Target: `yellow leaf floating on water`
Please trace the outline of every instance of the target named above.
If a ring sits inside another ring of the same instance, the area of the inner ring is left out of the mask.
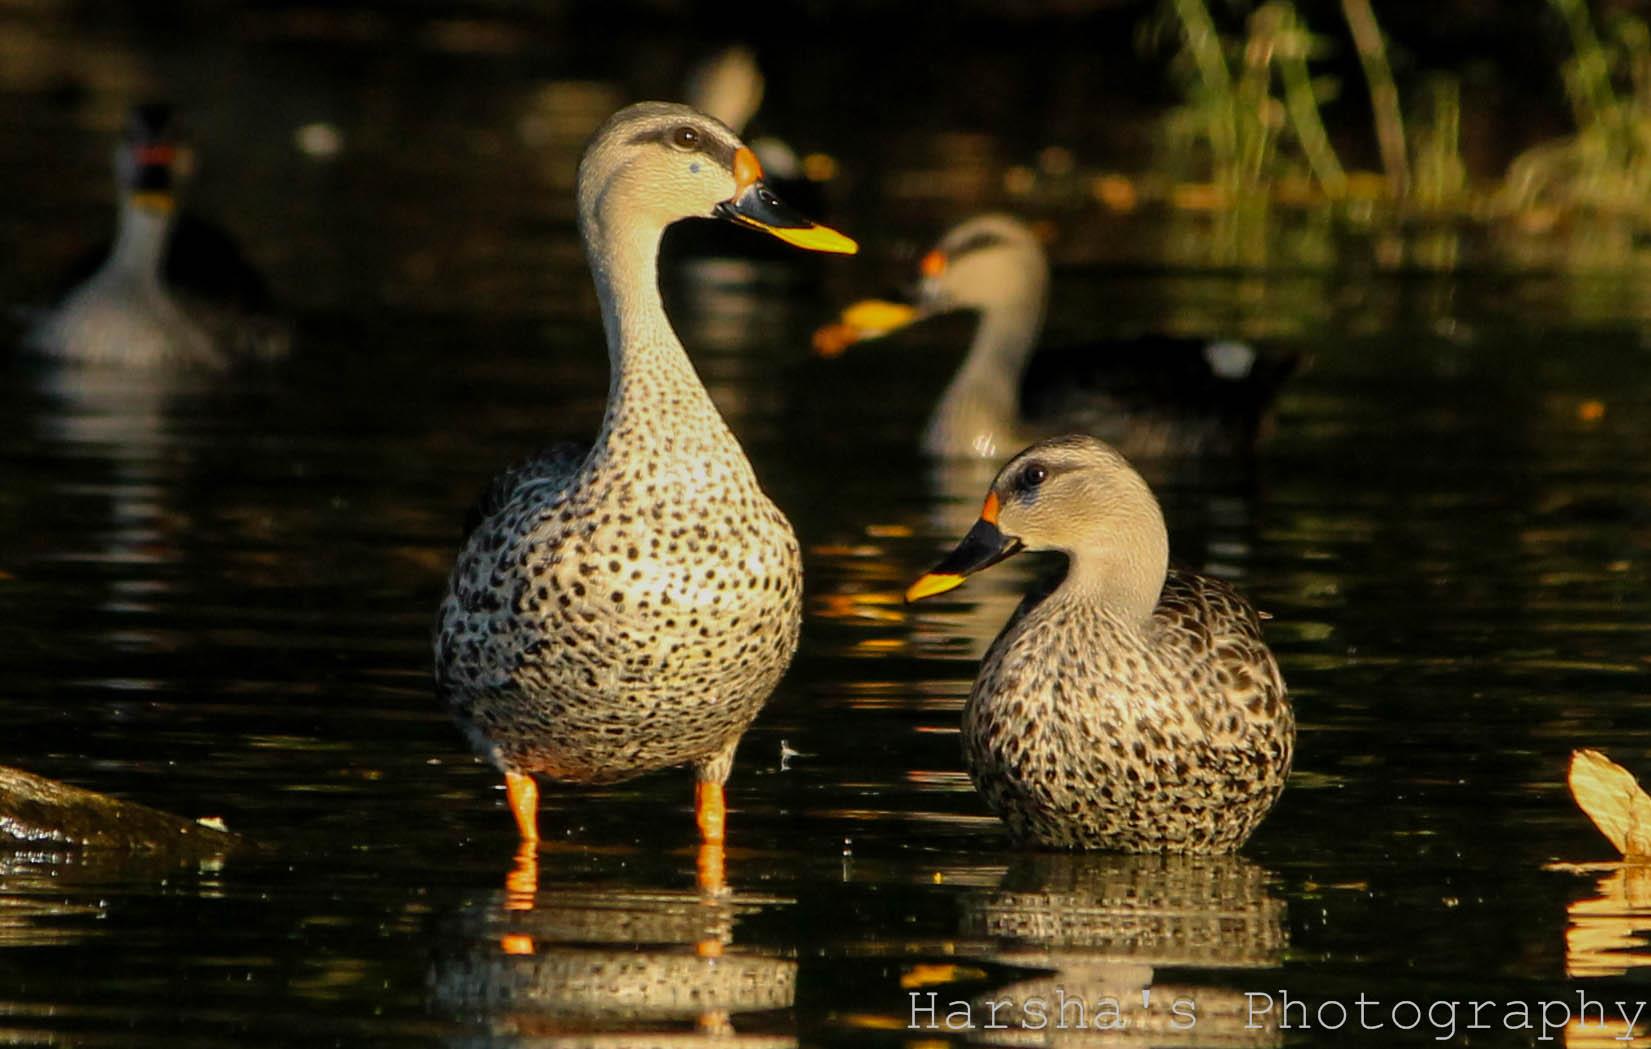
[[[1573,751],[1569,775],[1569,786],[1578,805],[1625,858],[1651,859],[1651,798],[1628,771],[1594,750]]]

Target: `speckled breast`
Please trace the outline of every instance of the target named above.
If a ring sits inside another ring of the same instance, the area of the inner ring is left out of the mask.
[[[1237,847],[1250,835],[1278,798],[1293,755],[1294,720],[1281,688],[1241,694],[1223,687],[1216,664],[1162,634],[1147,643],[1100,616],[1048,608],[1033,613],[995,644],[966,705],[963,723],[965,764],[991,810],[1004,820],[1015,837],[1051,847],[1146,852],[1223,852]],[[1259,650],[1257,673],[1277,682],[1270,656]]]
[[[472,535],[459,559],[438,628],[436,672],[444,697],[478,749],[498,766],[573,782],[610,782],[659,768],[712,759],[738,739],[782,676],[796,647],[801,617],[801,560],[792,528],[753,483],[714,492],[653,489],[630,501],[588,488],[570,498],[517,499]]]

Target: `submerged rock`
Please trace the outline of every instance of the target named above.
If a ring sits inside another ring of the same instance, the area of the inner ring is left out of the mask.
[[[91,848],[164,853],[202,857],[221,855],[247,845],[245,839],[219,828],[28,773],[15,768],[0,766],[0,844],[36,845],[51,844]]]

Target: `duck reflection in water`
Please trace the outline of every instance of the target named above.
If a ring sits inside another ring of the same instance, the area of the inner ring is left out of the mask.
[[[963,898],[958,954],[973,960],[1046,972],[1013,981],[967,1001],[971,1042],[1006,1045],[1036,1045],[1273,1046],[1282,1042],[1275,1018],[1249,1018],[1243,986],[1230,985],[1228,973],[1278,967],[1287,943],[1283,903],[1268,890],[1269,872],[1238,857],[1218,856],[1035,853],[1018,859],[994,889],[976,891]],[[944,1025],[953,996],[926,983],[919,974],[905,982],[913,1005],[936,1004],[935,1022]],[[938,979],[947,975],[943,966],[924,968]],[[1176,970],[1172,980],[1158,978],[1164,969]]]
[[[774,1017],[795,1005],[797,962],[776,952],[737,946],[734,934],[745,918],[789,902],[781,899],[584,885],[558,888],[533,910],[514,910],[507,894],[464,909],[452,921],[428,975],[429,997],[438,1012],[487,1027],[486,1045],[499,1035],[558,1039],[554,1044],[650,1045],[733,1046],[795,1046],[790,1017]]]

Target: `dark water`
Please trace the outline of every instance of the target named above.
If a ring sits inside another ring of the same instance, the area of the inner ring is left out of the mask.
[[[1651,400],[1643,277],[1624,267],[1573,275],[1473,264],[1448,272],[1376,269],[1357,243],[1340,264],[1243,271],[1144,264],[1143,236],[1173,256],[1177,224],[1063,209],[1054,327],[1090,336],[1146,328],[1284,335],[1314,362],[1289,389],[1255,477],[1169,477],[1161,488],[1179,559],[1234,578],[1263,608],[1302,723],[1297,770],[1281,805],[1238,859],[1190,861],[1041,856],[1012,849],[962,775],[955,734],[976,659],[1039,564],[1014,562],[934,605],[908,610],[895,596],[972,518],[983,480],[932,470],[913,444],[962,327],[946,325],[827,364],[806,358],[808,332],[850,296],[881,290],[936,224],[1000,196],[942,192],[924,178],[949,140],[929,129],[885,150],[786,77],[764,118],[843,160],[833,220],[867,244],[861,260],[671,270],[672,313],[704,376],[806,548],[810,615],[793,669],[744,743],[731,784],[730,900],[697,896],[688,774],[661,774],[611,788],[547,793],[538,906],[512,911],[504,886],[515,838],[494,774],[473,761],[431,697],[428,632],[467,503],[494,469],[552,439],[594,430],[606,383],[600,331],[569,216],[571,167],[590,124],[638,92],[666,92],[690,56],[666,38],[580,47],[543,28],[523,37],[498,24],[272,13],[180,44],[11,13],[0,74],[1,276],[9,302],[29,302],[106,222],[106,149],[125,103],[160,86],[200,99],[198,207],[236,230],[300,317],[295,359],[258,375],[91,384],[11,365],[0,397],[0,762],[193,816],[217,816],[270,849],[201,866],[48,851],[0,852],[0,1045],[529,1045],[1338,1044],[1358,1032],[1249,1017],[1244,992],[1369,1006],[1370,1044],[1533,1044],[1541,1029],[1507,1030],[1511,1004],[1646,999],[1651,890],[1625,873],[1544,870],[1610,854],[1564,792],[1568,752],[1595,745],[1636,771],[1651,767],[1651,710],[1643,701],[1651,633]],[[996,997],[1116,1001],[1129,1031],[909,1030],[913,992],[941,1003]],[[1494,1002],[1471,1032],[1469,1011],[1393,1031],[1397,1002]],[[294,129],[314,121],[341,131],[338,156],[313,160],[294,147]],[[882,121],[918,120],[922,99],[904,99]],[[1191,1029],[1171,1025],[1175,1000],[1195,1002]]]

